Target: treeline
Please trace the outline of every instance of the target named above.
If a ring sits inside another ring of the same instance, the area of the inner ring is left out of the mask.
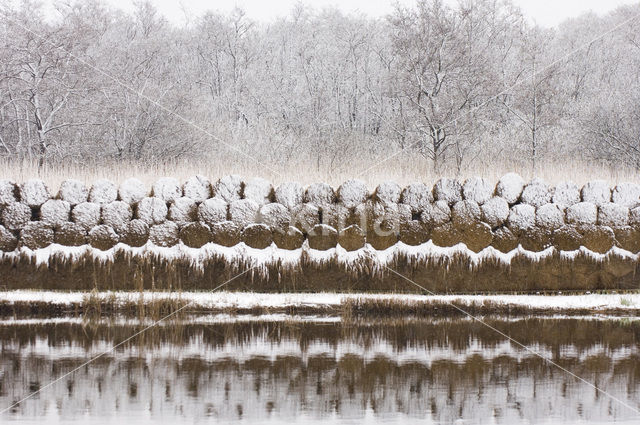
[[[380,158],[403,149],[406,160],[426,162],[436,172],[445,168],[459,170],[472,165],[508,162],[535,169],[546,161],[581,158],[640,169],[640,59],[639,6],[623,7],[603,17],[590,14],[571,19],[553,29],[533,25],[509,0],[464,0],[454,7],[437,0],[419,0],[411,7],[398,7],[388,17],[377,19],[297,6],[289,15],[269,23],[252,22],[240,9],[226,14],[208,13],[179,25],[169,23],[148,3],[138,3],[132,15],[91,0],[59,4],[53,16],[34,0],[5,4],[0,11],[0,155],[10,159],[47,163],[116,160],[138,161],[193,160],[222,160],[240,156],[238,150],[268,164],[306,163],[327,171]]]

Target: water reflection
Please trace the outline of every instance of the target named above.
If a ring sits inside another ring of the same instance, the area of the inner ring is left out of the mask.
[[[32,421],[81,419],[96,422],[134,421],[192,422],[209,419],[261,423],[268,419],[274,422],[408,421],[444,423],[555,423],[635,421],[638,415],[479,323],[461,319],[339,323],[294,321],[250,321],[219,323],[210,317],[168,323],[155,328],[82,369],[5,414],[4,418]],[[615,320],[549,319],[534,318],[513,320],[490,319],[488,323],[625,402],[640,408],[638,388],[640,381],[640,322]],[[120,322],[85,324],[71,319],[51,322],[4,322],[0,327],[0,407],[5,407],[135,333],[145,324]]]

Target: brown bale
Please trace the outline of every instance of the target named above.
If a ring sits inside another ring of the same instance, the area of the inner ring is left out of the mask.
[[[4,226],[0,225],[0,251],[8,252],[12,251],[16,249],[18,245],[18,240],[13,233],[8,230]]]
[[[491,228],[487,223],[477,222],[465,227],[462,232],[462,240],[471,251],[478,252],[491,245],[493,238]]]
[[[115,231],[111,226],[105,225],[99,225],[89,230],[88,240],[92,247],[102,250],[107,250],[111,248],[116,245],[119,241],[119,237]]]
[[[336,247],[338,240],[338,232],[332,227],[324,224],[316,225],[308,235],[309,246],[313,249],[321,250],[325,250]]]
[[[558,250],[567,251],[571,251],[579,249],[582,243],[582,235],[575,226],[566,225],[555,230],[553,234],[553,244]]]
[[[338,242],[342,248],[348,251],[353,251],[364,247],[366,241],[365,238],[365,234],[362,230],[358,225],[352,225],[343,229],[339,232],[338,237]]]
[[[504,253],[509,252],[518,247],[519,243],[518,239],[508,227],[503,226],[496,229],[493,233],[493,238],[491,244],[494,248]]]
[[[187,246],[194,248],[199,248],[208,243],[212,240],[212,232],[208,225],[200,222],[187,223],[180,231],[179,236],[180,240]]]
[[[449,222],[436,227],[432,229],[431,234],[431,238],[433,243],[438,246],[443,247],[450,247],[462,242],[462,235],[459,230],[454,227],[452,223]]]
[[[84,227],[76,223],[67,222],[55,229],[54,238],[55,243],[66,246],[80,246],[87,243],[87,232]]]
[[[629,226],[621,226],[613,228],[617,244],[621,248],[631,252],[636,253],[640,252],[640,229],[635,227]]]
[[[536,226],[524,232],[520,235],[520,243],[524,249],[535,252],[539,252],[553,245],[553,231],[550,229],[538,227]]]
[[[332,205],[326,205],[321,208],[322,215],[320,224],[328,225],[339,231],[353,224],[358,224],[350,221],[356,221],[350,209],[341,204],[334,204]]]
[[[283,249],[290,250],[294,250],[299,248],[303,245],[305,238],[304,234],[296,227],[290,226],[286,232],[276,231],[273,232],[273,240],[277,247]]]
[[[51,226],[43,222],[29,222],[24,226],[20,232],[20,245],[34,250],[47,247],[54,242],[54,232]]]
[[[612,229],[607,226],[598,226],[589,225],[585,226],[581,226],[579,229],[582,234],[582,245],[592,251],[599,253],[605,253],[613,247],[615,243],[615,235]]]
[[[469,226],[476,223],[480,222],[482,214],[480,207],[476,202],[468,200],[465,200],[456,202],[451,210],[451,219],[454,225],[459,229]]]
[[[163,223],[154,225],[150,227],[149,232],[149,240],[154,244],[158,246],[165,247],[170,247],[176,245],[179,241],[179,226],[174,222],[170,221],[166,221]]]
[[[244,227],[241,234],[241,239],[247,246],[258,249],[264,249],[271,245],[272,241],[273,241],[271,229],[267,225],[260,223],[252,223],[254,224],[249,224]]]
[[[430,237],[430,229],[427,224],[419,220],[411,220],[402,222],[399,234],[399,240],[408,245],[416,246],[428,241]]]
[[[237,225],[231,221],[223,221],[221,222],[215,223],[210,226],[212,233],[212,241],[217,244],[228,247],[234,246],[241,242],[241,232]]]
[[[121,236],[121,241],[126,244],[132,247],[138,247],[142,246],[148,242],[149,236],[149,226],[144,220],[138,219],[134,219],[129,222],[128,223]]]

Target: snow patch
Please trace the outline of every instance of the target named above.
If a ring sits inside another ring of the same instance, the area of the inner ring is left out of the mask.
[[[31,207],[38,207],[50,199],[49,190],[43,181],[39,179],[30,179],[19,185],[19,193],[21,202]]]
[[[503,197],[492,197],[481,206],[483,220],[492,227],[498,227],[505,223],[508,218],[510,211],[508,202]]]
[[[540,179],[533,179],[530,183],[525,186],[521,195],[521,200],[522,202],[533,206],[537,208],[541,206],[550,202],[551,198],[551,194],[548,186],[545,182]]]
[[[112,202],[117,200],[118,195],[118,191],[116,185],[112,182],[106,179],[102,179],[94,182],[90,190],[89,195],[89,201],[95,203],[100,204],[104,204]]]
[[[464,199],[475,202],[480,205],[483,204],[491,198],[494,192],[494,187],[487,179],[478,177],[473,177],[466,180],[463,186],[463,195]]]
[[[143,182],[135,178],[130,178],[121,183],[118,191],[120,200],[129,204],[135,204],[137,203],[149,195],[149,191]]]
[[[584,225],[587,224],[596,224],[597,220],[597,215],[598,209],[597,205],[591,202],[581,202],[571,206],[566,209],[566,217],[567,223],[572,224]]]
[[[87,231],[96,226],[100,223],[101,213],[101,208],[99,204],[90,202],[83,202],[73,207],[71,214],[73,222],[81,226]]]
[[[197,175],[189,178],[183,185],[183,195],[189,198],[198,203],[210,198],[211,198],[212,194],[212,186],[210,181],[204,176]]]
[[[139,202],[136,209],[136,218],[143,220],[149,225],[158,224],[163,222],[166,220],[168,213],[166,202],[159,198],[155,197],[146,197]]]
[[[40,220],[45,223],[55,227],[59,226],[69,221],[71,209],[71,206],[69,202],[62,200],[49,199],[41,206],[40,213]]]
[[[570,180],[566,182],[562,182],[556,185],[552,200],[553,203],[563,210],[572,205],[580,202],[581,200],[580,190],[576,184]]]
[[[178,180],[174,178],[170,177],[163,177],[154,182],[152,189],[152,196],[162,200],[166,203],[172,203],[183,195],[181,186]]]
[[[434,197],[437,201],[444,201],[451,206],[457,202],[462,200],[462,187],[460,183],[455,179],[445,178],[441,178],[435,183],[433,191]]]
[[[273,188],[272,184],[268,181],[262,178],[253,178],[245,183],[244,190],[244,194],[243,198],[252,200],[259,205],[263,205],[271,202],[273,192]]]
[[[292,209],[298,205],[302,204],[303,194],[304,192],[302,187],[299,183],[295,182],[286,182],[279,185],[275,192],[275,198],[276,202],[283,205],[289,209]]]
[[[607,203],[611,201],[611,190],[607,182],[602,180],[598,180],[589,182],[582,187],[581,193],[582,201],[592,203],[598,206],[602,204]]]
[[[83,182],[75,179],[69,179],[62,182],[58,193],[58,197],[64,201],[68,202],[72,206],[74,206],[84,202],[87,202],[89,194],[89,190],[88,189]]]
[[[339,186],[337,193],[338,201],[343,204],[347,208],[353,208],[367,200],[369,196],[368,190],[366,185],[363,181],[355,179],[351,179]]]

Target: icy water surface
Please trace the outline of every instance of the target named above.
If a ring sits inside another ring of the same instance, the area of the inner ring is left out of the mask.
[[[2,422],[33,423],[262,423],[420,423],[509,424],[640,423],[640,415],[479,323],[460,319],[417,319],[341,322],[336,319],[304,320],[278,317],[233,319],[217,316],[201,316],[162,324],[53,385],[1,416]],[[488,323],[636,409],[640,407],[640,322],[626,319],[487,319]],[[0,405],[3,409],[140,330],[144,324],[122,319],[90,323],[65,318],[52,320],[4,320],[0,322]]]

